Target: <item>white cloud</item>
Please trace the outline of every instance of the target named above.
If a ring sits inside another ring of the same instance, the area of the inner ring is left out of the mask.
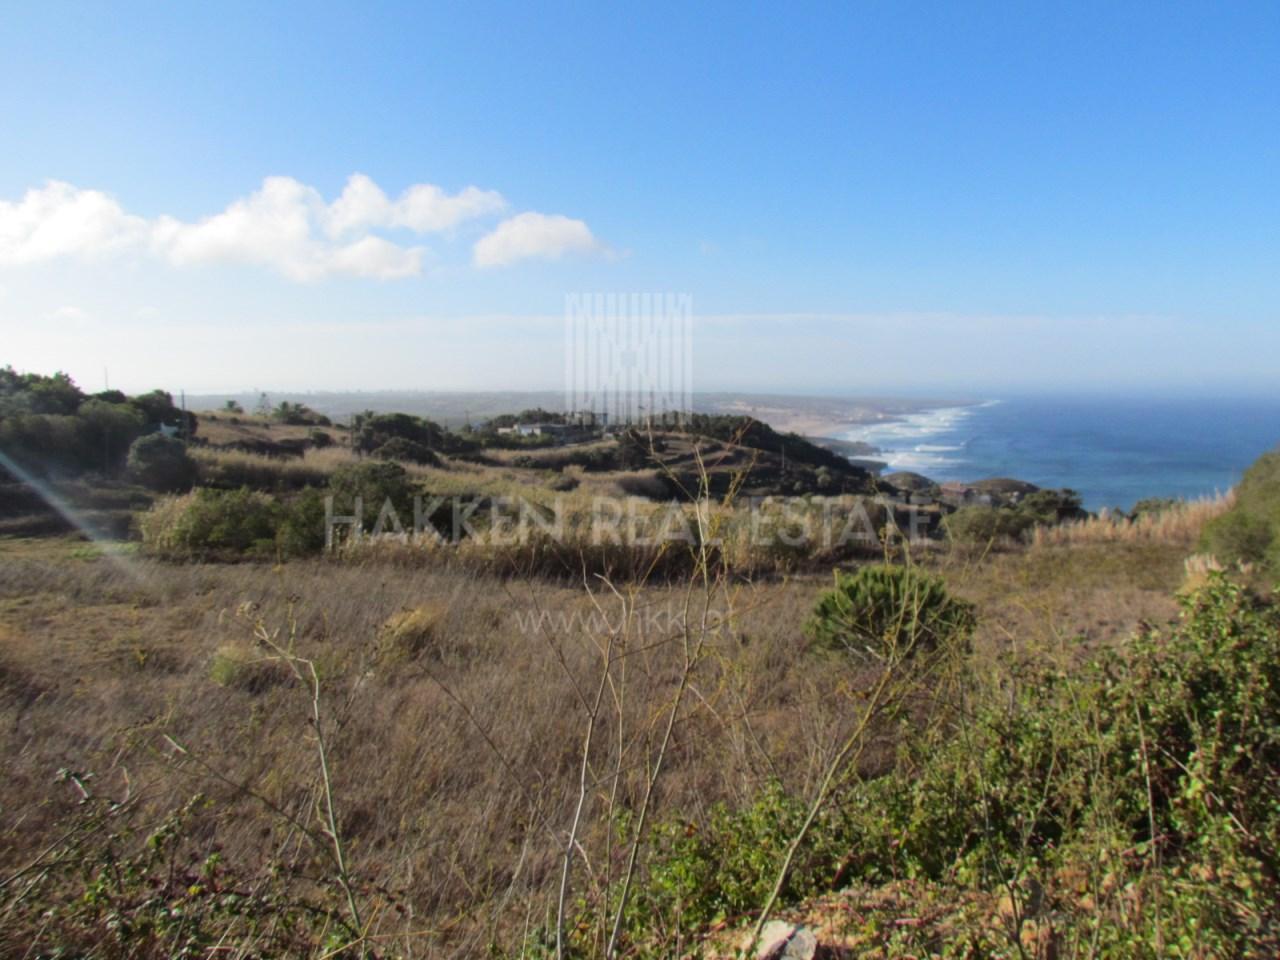
[[[56,181],[28,191],[18,202],[0,201],[0,267],[20,266],[63,257],[91,258],[127,251],[148,254],[177,267],[226,262],[264,267],[298,282],[338,275],[392,280],[421,274],[427,247],[396,242],[374,231],[401,230],[419,236],[447,232],[467,222],[497,214],[508,206],[499,193],[470,186],[452,195],[431,184],[413,184],[393,201],[371,178],[359,173],[350,176],[341,195],[329,204],[316,189],[288,176],[267,177],[257,191],[233,202],[221,212],[189,223],[167,215],[149,219],[131,214],[107,194]],[[530,257],[556,258],[566,253],[601,249],[584,222],[562,217],[526,212],[505,221],[475,246],[474,262],[487,267]]]
[[[326,228],[330,236],[336,236],[349,231],[366,227],[370,225],[384,223],[390,218],[391,204],[386,195],[374,181],[365,175],[356,173],[350,176],[341,196],[329,207]]]
[[[328,210],[328,232],[334,236],[356,229],[372,227],[403,227],[418,233],[438,232],[450,229],[468,220],[502,212],[506,207],[506,202],[500,193],[468,187],[452,197],[436,186],[427,184],[412,185],[393,203],[370,177],[357,173],[350,177],[341,195]]]
[[[62,181],[48,181],[44,187],[29,189],[18,202],[0,201],[0,266],[22,265],[67,255],[93,256],[132,246],[144,240],[149,229],[145,219],[127,214],[117,202],[106,194],[95,190],[82,190]]]
[[[225,211],[190,225],[165,216],[156,221],[150,238],[153,251],[176,265],[224,262],[254,264],[274,269],[292,280],[308,281],[335,274],[391,279],[420,274],[423,251],[421,247],[406,248],[369,233],[351,242],[338,242],[323,236],[319,226],[330,217],[330,209],[316,190],[288,177],[267,177],[259,191],[230,205]]]
[[[566,254],[602,252],[606,249],[594,236],[585,222],[560,215],[550,215],[534,212],[526,212],[505,220],[475,244],[473,251],[473,262],[480,267],[504,266],[524,259],[558,259]]]

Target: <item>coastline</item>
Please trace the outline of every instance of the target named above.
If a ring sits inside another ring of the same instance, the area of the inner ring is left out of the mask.
[[[696,398],[695,406],[705,406],[710,412],[751,416],[780,432],[792,432],[811,439],[855,443],[860,439],[852,433],[911,421],[913,417],[930,416],[937,411],[969,409],[986,401],[937,398],[906,400],[895,398],[822,398],[755,395],[721,395]]]
[[[936,481],[965,479],[961,467],[965,460],[956,454],[963,453],[966,443],[953,435],[978,410],[999,403],[994,399],[960,404],[941,404],[910,413],[869,423],[849,424],[837,437],[842,446],[846,444],[862,448],[859,457],[869,457],[884,464],[882,471],[888,473],[903,471],[922,474]]]
[[[1047,489],[1075,489],[1087,510],[1112,508],[1125,511],[1144,498],[1197,498],[1223,492],[1239,482],[1242,471],[1260,455],[1275,446],[1275,424],[1280,413],[1280,400],[1227,399],[1217,400],[1039,395],[1003,398],[974,405],[943,407],[880,423],[853,425],[838,436],[844,440],[869,443],[882,449],[874,458],[888,463],[885,472],[911,471],[941,482],[971,483],[995,477],[1017,478]]]

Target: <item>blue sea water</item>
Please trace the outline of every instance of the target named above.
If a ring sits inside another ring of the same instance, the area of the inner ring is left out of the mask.
[[[1280,445],[1280,398],[1184,399],[1117,397],[1006,397],[977,404],[933,409],[898,420],[860,427],[845,434],[847,439],[870,442],[883,450],[875,459],[888,462],[888,470],[911,470],[941,481],[971,481],[988,477],[1014,477],[1046,487],[1069,487],[1081,493],[1086,509],[1129,508],[1140,498],[1158,496],[1193,498],[1229,489],[1259,455]]]

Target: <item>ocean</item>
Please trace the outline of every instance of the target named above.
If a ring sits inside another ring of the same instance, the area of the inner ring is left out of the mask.
[[[1020,478],[1044,487],[1069,487],[1081,494],[1086,509],[1131,508],[1136,501],[1152,496],[1192,498],[1228,490],[1259,455],[1280,445],[1280,399],[1142,399],[1130,397],[1005,397],[971,405],[936,408],[893,421],[859,427],[844,434],[844,438],[872,443],[883,451],[871,458],[887,462],[887,470],[912,470],[938,481],[969,481],[996,476]]]

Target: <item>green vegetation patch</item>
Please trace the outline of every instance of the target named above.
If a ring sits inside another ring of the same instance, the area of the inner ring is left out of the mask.
[[[1221,561],[1257,565],[1272,577],[1280,576],[1280,450],[1263,455],[1247,470],[1235,492],[1235,504],[1229,511],[1207,524],[1202,536],[1201,549],[1214,555]]]
[[[931,950],[945,956],[968,956],[966,945],[981,942],[1018,950],[1028,929],[1051,941],[1055,955],[1274,957],[1280,935],[1280,608],[1215,573],[1206,587],[1184,600],[1181,621],[1168,630],[1147,630],[1068,674],[1051,665],[1017,667],[993,683],[975,665],[957,687],[958,699],[934,703],[934,723],[904,720],[899,758],[889,774],[866,781],[851,769],[832,802],[823,808],[799,850],[778,904],[793,904],[826,891],[920,880],[958,905],[978,893],[1000,900],[999,915],[973,919],[969,930],[951,918],[945,941],[934,939]],[[741,808],[714,807],[705,816],[666,822],[656,830],[656,854],[630,916],[637,955],[657,955],[720,919],[751,916],[764,902],[808,804],[776,783]]]

